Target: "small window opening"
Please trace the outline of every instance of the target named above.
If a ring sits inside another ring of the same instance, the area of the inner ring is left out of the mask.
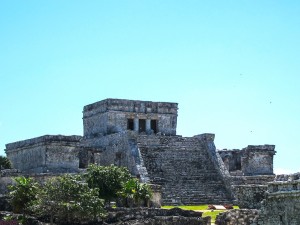
[[[127,122],[127,129],[130,130],[134,130],[134,120],[132,119],[128,119]]]
[[[146,120],[144,119],[139,119],[139,132],[146,132]]]
[[[152,129],[154,133],[157,133],[157,120],[151,120],[151,131]]]

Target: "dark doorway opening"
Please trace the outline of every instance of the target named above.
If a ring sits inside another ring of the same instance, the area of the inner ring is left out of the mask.
[[[152,129],[154,133],[157,133],[157,120],[151,120],[151,131]]]
[[[146,130],[146,120],[144,119],[139,119],[139,132],[145,132]]]
[[[242,168],[241,162],[241,158],[239,154],[239,157],[236,158],[235,163],[235,170],[241,170]]]
[[[127,122],[127,129],[130,130],[134,130],[134,120],[132,119],[128,119]]]

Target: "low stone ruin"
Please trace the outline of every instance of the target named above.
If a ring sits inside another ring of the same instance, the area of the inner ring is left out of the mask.
[[[133,209],[129,208],[118,208],[110,210],[108,216],[105,221],[107,224],[120,225],[211,225],[211,217],[202,217],[202,212],[197,212],[189,210],[183,210],[179,208],[174,208],[169,210],[165,209],[149,208],[137,208]]]
[[[254,223],[259,217],[259,212],[261,211],[254,209],[232,209],[234,210],[227,211],[218,215],[216,220],[215,223],[215,224],[220,225],[247,225],[254,224]]]
[[[101,221],[97,221],[88,223],[90,225],[211,225],[211,217],[202,217],[202,212],[197,212],[176,208],[168,210],[167,209],[149,208],[120,208],[112,209],[112,208],[108,210],[108,214],[106,218]],[[50,223],[44,217],[42,221],[32,217],[28,217],[28,225],[45,225]],[[7,212],[0,212],[0,223],[5,216],[10,216],[12,221],[16,221],[23,215],[14,214]],[[63,224],[66,225],[74,225],[73,223],[71,224]]]
[[[274,182],[268,183],[266,192],[265,192],[263,201],[259,205],[254,202],[257,207],[261,208],[260,210],[252,209],[231,210],[220,214],[217,218],[216,223],[218,225],[237,225],[241,224],[262,225],[300,225],[300,219],[300,173],[297,173],[289,175],[278,175]],[[241,193],[253,195],[253,193],[259,193],[263,194],[264,187],[256,189],[253,186],[253,189],[248,189],[248,194],[245,187]],[[239,196],[245,200],[248,198]],[[249,198],[250,202],[254,201],[250,198]]]

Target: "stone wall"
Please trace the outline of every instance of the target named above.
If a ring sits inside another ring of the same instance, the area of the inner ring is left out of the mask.
[[[20,174],[17,170],[13,169],[8,169],[4,170],[0,170],[0,195],[4,195],[8,193],[9,192],[8,187],[10,185],[16,184],[15,183],[13,179],[13,178],[19,176]]]
[[[15,183],[13,179],[10,177],[0,177],[0,196],[1,194],[3,195],[8,193],[9,192],[8,187],[9,185],[13,185]]]
[[[239,185],[235,186],[231,186],[233,187],[233,191],[236,199],[236,203],[240,208],[247,209],[260,209],[261,207],[261,203],[264,199],[265,197],[265,193],[267,190],[267,185]]]
[[[117,208],[115,209],[111,209],[108,211],[108,215],[104,222],[94,221],[89,222],[88,224],[93,225],[105,224],[116,225],[174,225],[210,225],[211,217],[202,217],[202,213],[198,212],[182,210],[178,208],[169,210],[164,209],[144,208]],[[9,216],[13,219],[10,224],[17,224],[18,219],[21,218],[21,214],[14,214],[10,212],[0,212],[0,225],[5,216]],[[49,225],[49,221],[44,221],[42,222],[33,217],[27,216],[26,219],[26,224],[35,225]],[[74,225],[73,223],[71,224],[63,223],[66,225]],[[60,224],[59,221],[55,221],[56,224]],[[47,220],[47,217],[41,219]],[[1,197],[0,199],[0,205],[1,203]]]
[[[221,214],[217,217],[216,224],[221,225],[245,224],[258,225],[299,225],[300,223],[300,173],[295,174],[287,175],[280,175],[276,177],[277,181],[268,183],[267,193],[265,191],[265,198],[262,203],[260,211],[247,209],[248,210],[232,210]],[[240,191],[245,193],[245,190]],[[264,187],[262,187],[262,192]]]
[[[142,154],[143,159],[152,183],[162,185],[163,201],[163,205],[182,205],[186,204],[221,203],[228,203],[232,201],[231,196],[227,189],[219,168],[212,160],[210,155],[207,141],[198,137],[166,136],[154,135],[138,135],[138,146]]]
[[[12,162],[14,168],[26,173],[60,172],[73,172],[78,170],[79,166],[79,162],[78,153],[79,153],[78,144],[82,137],[80,136],[73,136],[51,135],[46,135],[40,137],[17,142],[8,144],[7,143],[5,151],[9,160]]]
[[[260,223],[259,216],[260,211],[255,209],[233,209],[235,210],[230,210],[219,214],[216,219],[215,224],[218,225],[255,225],[253,224],[258,225],[258,224],[262,225],[264,223]],[[275,224],[276,223],[272,224],[275,225]]]
[[[268,187],[268,191],[266,195],[266,198],[263,203],[262,212],[262,217],[267,225],[275,224],[280,225],[288,224],[291,225],[299,225],[300,223],[300,179],[295,180],[287,181],[278,181],[269,183]]]
[[[111,209],[105,222],[109,224],[128,225],[145,225],[143,224],[152,225],[210,225],[211,217],[202,217],[202,212],[198,212],[186,210],[184,210],[177,208],[172,209],[168,210],[167,209],[149,208],[117,208],[115,209]]]
[[[108,99],[85,106],[83,112],[84,136],[89,138],[121,132],[129,129],[141,132],[141,131],[148,132],[159,132],[168,135],[176,135],[177,115],[178,104],[176,103],[141,101],[114,99]],[[131,119],[131,125],[128,124],[128,119]]]

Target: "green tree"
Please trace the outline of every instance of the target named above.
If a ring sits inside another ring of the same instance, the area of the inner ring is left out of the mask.
[[[60,224],[65,222],[74,224],[76,223],[87,222],[95,219],[104,216],[104,210],[103,206],[104,201],[98,197],[98,189],[92,189],[88,187],[88,184],[83,182],[81,177],[79,176],[64,175],[59,177],[53,178],[48,180],[45,185],[42,191],[38,195],[38,197],[33,206],[32,204],[32,209],[37,215],[42,216],[50,216],[50,222],[52,225],[54,220],[59,221]]]
[[[118,167],[113,165],[109,166],[99,166],[92,164],[88,167],[87,171],[87,175],[86,173],[85,178],[90,188],[98,188],[99,190],[99,197],[105,199],[106,203],[108,203],[109,204],[111,200],[115,199],[118,197],[118,193],[121,192],[125,184],[129,179],[130,181],[131,176],[127,168],[123,167]]]
[[[23,177],[18,177],[14,179],[16,183],[17,184],[9,186],[10,191],[9,195],[10,199],[10,202],[13,208],[13,212],[18,213],[23,213],[23,215],[30,213],[30,208],[34,201],[36,200],[37,194],[40,189],[40,188],[39,184],[32,179],[30,178],[26,178],[22,176]]]
[[[8,158],[4,156],[0,156],[0,170],[5,169],[11,169],[12,167],[11,163]]]

